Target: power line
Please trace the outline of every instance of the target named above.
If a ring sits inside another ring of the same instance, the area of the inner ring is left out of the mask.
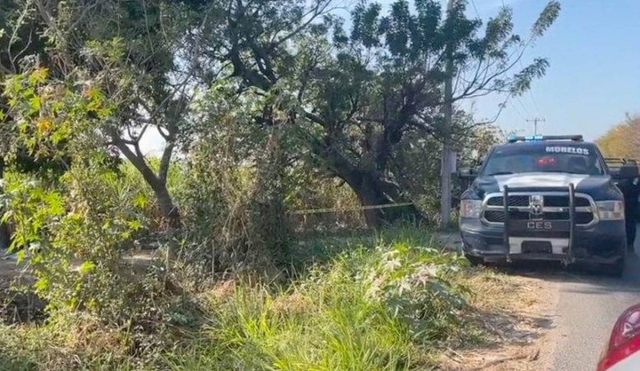
[[[475,12],[478,18],[481,18],[477,8],[475,4],[474,0],[471,0],[471,4],[474,9]]]
[[[526,120],[526,122],[533,122],[534,126],[534,135],[537,135],[538,133],[537,126],[538,128],[538,122],[545,122],[545,119],[543,118],[538,118],[536,117],[530,120]]]
[[[516,105],[511,102],[513,101],[509,101],[510,105],[517,113],[522,119],[522,120],[526,120],[525,114],[524,116],[521,111],[517,107]]]
[[[516,99],[522,108],[524,112],[524,114],[528,117],[532,116],[524,103],[520,97],[516,97]]]
[[[540,115],[541,115],[541,111],[540,110],[532,90],[529,90],[530,94],[530,97],[533,103],[537,113]]]
[[[536,100],[532,89],[531,88],[527,90],[529,97],[532,102],[537,115],[542,115]],[[524,71],[524,66],[521,60],[518,61],[520,66]]]

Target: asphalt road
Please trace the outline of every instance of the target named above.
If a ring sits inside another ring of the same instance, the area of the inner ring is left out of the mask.
[[[555,295],[557,302],[550,307],[555,309],[555,313],[548,313],[553,320],[553,324],[549,334],[547,354],[549,359],[547,363],[547,370],[578,371],[595,370],[601,352],[609,338],[610,332],[619,315],[631,305],[640,303],[640,241],[636,240],[636,253],[629,257],[628,265],[623,278],[617,279],[595,274],[579,268],[568,272],[556,269],[545,272],[535,272],[543,279],[549,281],[550,290],[557,290]]]
[[[630,306],[640,302],[640,235],[636,241],[635,253],[629,256],[626,269],[622,278],[612,278],[582,267],[577,267],[568,271],[563,270],[560,266],[547,263],[521,265],[505,269],[512,274],[521,274],[534,277],[547,282],[547,287],[551,292],[544,295],[550,302],[548,306],[550,312],[544,316],[550,320],[548,328],[549,332],[541,353],[543,360],[541,369],[551,371],[595,371],[601,353],[609,338],[612,328],[620,314]],[[453,246],[460,244],[457,234],[443,234],[440,238]]]

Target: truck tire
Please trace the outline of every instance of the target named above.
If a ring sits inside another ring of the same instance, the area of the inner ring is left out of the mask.
[[[617,262],[612,264],[605,267],[605,273],[609,276],[617,278],[623,277],[622,276],[624,272],[626,259],[625,260],[624,256],[617,261]]]

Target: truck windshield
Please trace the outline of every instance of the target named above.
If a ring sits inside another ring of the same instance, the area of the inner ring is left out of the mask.
[[[523,173],[542,172],[569,173],[591,175],[604,175],[604,168],[597,153],[595,147],[583,144],[551,145],[509,145],[496,148],[487,159],[482,172],[483,176],[501,175]]]

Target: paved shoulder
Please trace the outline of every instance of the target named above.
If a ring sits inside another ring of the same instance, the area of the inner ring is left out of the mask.
[[[550,364],[550,370],[576,371],[595,370],[600,354],[609,338],[610,332],[619,315],[630,306],[640,302],[640,258],[633,254],[629,259],[628,266],[624,277],[619,279],[581,274],[574,274],[564,273],[555,283],[559,292],[559,298],[556,310],[556,322],[549,340],[553,345],[553,360]]]
[[[637,241],[636,254],[629,256],[624,277],[619,279],[578,271],[574,273],[562,271],[558,268],[543,269],[532,274],[548,282],[547,289],[555,292],[547,298],[553,298],[553,303],[548,303],[548,317],[553,319],[552,330],[544,337],[541,354],[540,370],[583,371],[595,370],[600,354],[609,338],[610,332],[619,315],[630,306],[640,302],[640,241]],[[441,234],[437,235],[446,245],[458,247],[460,243],[459,233]]]

